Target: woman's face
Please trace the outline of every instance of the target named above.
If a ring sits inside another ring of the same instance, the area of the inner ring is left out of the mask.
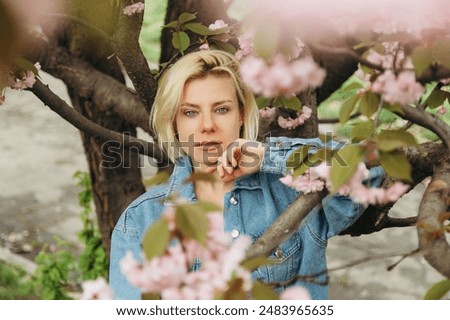
[[[227,146],[239,138],[240,128],[243,123],[243,119],[239,109],[238,100],[236,94],[236,90],[232,79],[228,76],[216,76],[210,75],[203,78],[191,80],[185,84],[180,106],[176,116],[176,126],[179,141],[184,152],[190,156],[195,162],[208,165],[211,165],[217,162],[217,158],[227,149]]]

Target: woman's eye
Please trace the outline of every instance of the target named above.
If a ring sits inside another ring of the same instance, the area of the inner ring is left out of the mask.
[[[196,115],[196,111],[190,110],[188,110],[184,112],[184,116],[185,115],[188,117],[192,117]]]
[[[217,111],[215,112],[220,113],[225,113],[229,110],[228,109],[227,107],[221,107],[215,110]]]

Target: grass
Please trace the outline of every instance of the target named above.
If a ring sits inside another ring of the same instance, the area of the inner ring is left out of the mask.
[[[35,292],[34,286],[31,281],[31,276],[27,274],[24,270],[19,267],[12,266],[4,262],[0,261],[0,300],[20,300],[37,299],[39,298]]]

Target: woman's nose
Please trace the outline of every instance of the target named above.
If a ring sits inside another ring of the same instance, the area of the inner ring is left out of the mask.
[[[202,132],[210,132],[215,130],[215,123],[213,118],[212,115],[208,114],[203,116],[201,126]]]

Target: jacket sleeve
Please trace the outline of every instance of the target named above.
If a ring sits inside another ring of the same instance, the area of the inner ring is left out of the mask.
[[[141,294],[140,290],[131,285],[121,271],[120,262],[129,250],[137,261],[142,261],[141,257],[140,236],[138,229],[133,227],[133,209],[127,209],[121,216],[112,233],[110,257],[109,283],[114,293],[115,299],[132,299],[136,300],[141,298]]]

